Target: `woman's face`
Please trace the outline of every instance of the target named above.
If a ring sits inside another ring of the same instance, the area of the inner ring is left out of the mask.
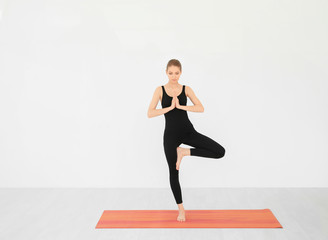
[[[172,83],[177,83],[181,74],[180,69],[179,67],[175,66],[171,66],[167,69],[166,73],[170,81],[174,82]]]

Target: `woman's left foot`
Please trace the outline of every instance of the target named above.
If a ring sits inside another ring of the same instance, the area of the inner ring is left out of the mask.
[[[186,151],[189,149],[185,148],[177,147],[177,156],[176,169],[179,170],[179,168],[181,161],[184,156],[186,156]]]

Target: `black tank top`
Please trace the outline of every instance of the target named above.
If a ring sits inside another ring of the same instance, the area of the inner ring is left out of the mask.
[[[188,117],[187,111],[180,109],[179,109],[175,107],[175,108],[171,110],[164,114],[165,116],[165,128],[182,129],[186,129],[193,128],[193,124],[190,121]],[[163,93],[161,102],[162,108],[163,108],[171,106],[171,104],[173,97],[170,97],[166,92],[164,86],[162,86]],[[182,105],[186,106],[187,104],[187,97],[185,93],[185,85],[183,85],[182,91],[179,96],[178,94],[179,104]]]

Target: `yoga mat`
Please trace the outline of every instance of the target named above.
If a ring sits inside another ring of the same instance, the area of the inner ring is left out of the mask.
[[[270,209],[261,209],[259,210],[185,210],[186,222],[177,222],[178,210],[105,210],[97,223],[96,228],[283,228],[273,214]]]

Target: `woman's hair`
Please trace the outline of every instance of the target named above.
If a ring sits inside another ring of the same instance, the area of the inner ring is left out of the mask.
[[[176,59],[172,59],[167,63],[166,72],[170,66],[176,66],[180,68],[180,73],[182,70],[182,69],[180,61]]]

